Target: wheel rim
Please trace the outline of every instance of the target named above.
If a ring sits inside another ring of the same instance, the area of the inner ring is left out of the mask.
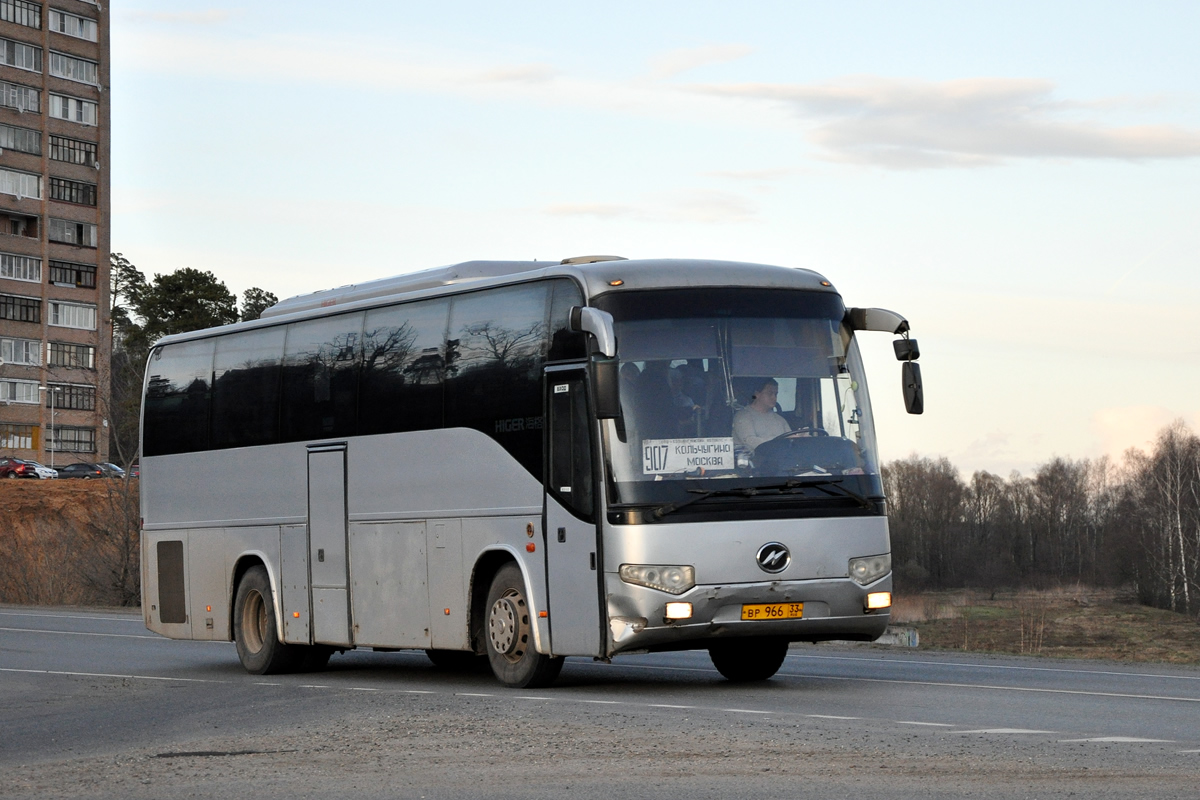
[[[258,653],[263,647],[268,623],[266,605],[262,596],[258,591],[251,590],[247,595],[242,614],[242,621],[243,644],[250,653]]]
[[[529,629],[525,600],[517,590],[509,588],[493,605],[489,615],[488,628],[490,642],[494,651],[511,663],[517,663],[524,655]]]

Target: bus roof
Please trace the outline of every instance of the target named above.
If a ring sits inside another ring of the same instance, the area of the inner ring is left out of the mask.
[[[263,311],[261,320],[165,337],[160,343],[210,336],[216,333],[280,322],[411,299],[436,296],[550,277],[571,277],[581,284],[588,299],[615,290],[709,287],[748,287],[796,289],[836,293],[836,289],[821,275],[811,270],[740,262],[694,259],[650,259],[632,260],[608,256],[566,258],[560,263],[533,261],[470,261],[287,298]]]

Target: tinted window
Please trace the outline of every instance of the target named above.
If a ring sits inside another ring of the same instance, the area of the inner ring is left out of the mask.
[[[281,441],[294,441],[354,435],[356,430],[358,367],[360,362],[363,314],[357,313],[289,324],[284,352],[281,413]]]
[[[214,339],[206,339],[165,346],[157,349],[148,366],[143,437],[143,455],[151,456],[207,450],[209,446],[209,413]]]
[[[469,427],[490,435],[534,475],[542,478],[542,408],[540,388],[540,373],[547,346],[547,323],[549,284],[544,282],[471,293],[454,298],[446,348],[446,427]]]
[[[367,434],[436,429],[442,427],[443,382],[445,375],[444,345],[449,303],[444,300],[435,300],[371,310],[367,312],[363,338],[363,363],[360,390],[360,434]]]
[[[550,345],[548,361],[587,358],[586,333],[569,331],[569,316],[572,307],[584,305],[581,291],[573,281],[563,279],[552,282],[552,301],[550,317]]]
[[[550,413],[548,444],[550,469],[547,482],[549,491],[567,507],[586,520],[591,522],[593,509],[592,488],[592,462],[587,401],[582,376],[551,373],[548,377],[549,391],[548,401]]]
[[[277,443],[279,434],[280,363],[284,345],[285,328],[281,326],[220,337],[216,340],[214,366],[212,445],[214,449]]]

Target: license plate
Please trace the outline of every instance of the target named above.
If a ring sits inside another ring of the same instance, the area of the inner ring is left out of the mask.
[[[803,603],[780,603],[776,604],[744,604],[742,607],[741,620],[764,620],[795,619],[802,618],[803,610]]]

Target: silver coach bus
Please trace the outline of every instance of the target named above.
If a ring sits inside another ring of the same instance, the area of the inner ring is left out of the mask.
[[[142,604],[147,628],[172,638],[235,641],[243,666],[252,673],[321,669],[333,652],[355,648],[424,649],[435,664],[451,668],[487,658],[498,680],[515,688],[551,684],[569,655],[605,659],[632,652],[706,648],[719,672],[732,681],[766,680],[781,667],[789,642],[878,638],[888,624],[891,601],[890,545],[871,408],[855,335],[861,329],[893,333],[909,412],[921,413],[922,399],[916,345],[902,316],[879,309],[847,309],[831,283],[812,271],[729,262],[583,257],[557,263],[477,261],[283,300],[255,321],[163,338],[149,358],[142,411]]]

